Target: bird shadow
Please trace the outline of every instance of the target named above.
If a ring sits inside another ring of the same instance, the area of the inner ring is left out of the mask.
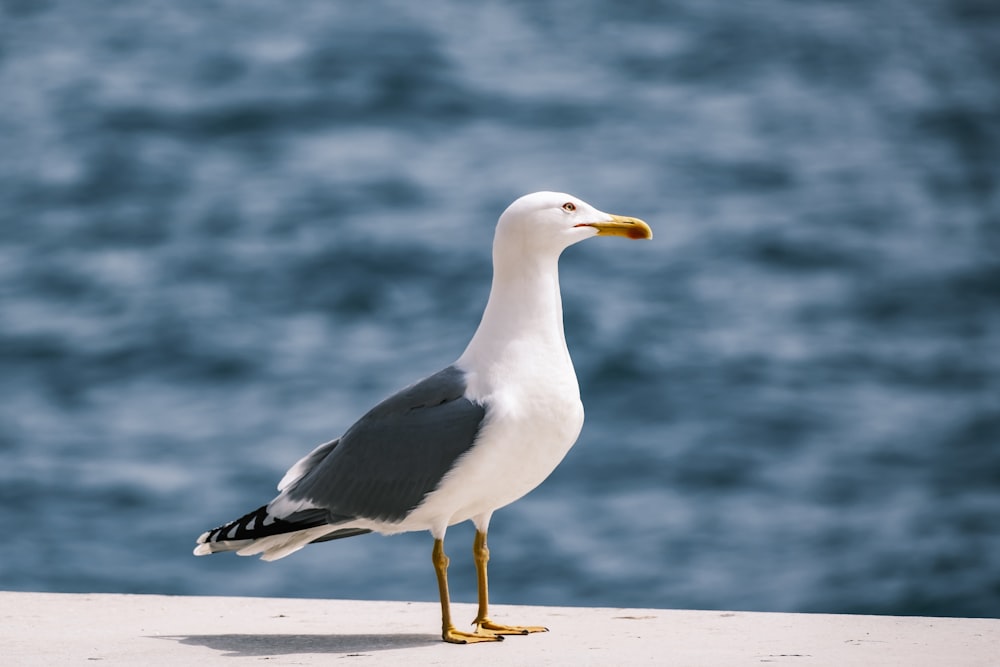
[[[273,634],[268,635],[248,634],[207,634],[180,636],[160,636],[156,638],[173,640],[185,645],[206,647],[224,653],[224,657],[247,657],[317,653],[340,654],[363,654],[375,651],[403,649],[432,645],[440,642],[440,637],[429,634]]]

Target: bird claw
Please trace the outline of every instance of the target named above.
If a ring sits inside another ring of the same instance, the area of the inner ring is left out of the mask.
[[[541,632],[548,632],[548,628],[541,626],[509,626],[496,623],[487,618],[479,620],[474,622],[477,632],[484,631],[499,635],[524,635]]]
[[[445,629],[441,635],[444,642],[458,644],[465,644],[487,642],[496,642],[503,641],[504,637],[500,634],[494,633],[487,630],[481,632],[478,626],[475,632],[464,632],[451,627]]]

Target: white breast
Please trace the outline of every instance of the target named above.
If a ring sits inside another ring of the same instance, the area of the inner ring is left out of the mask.
[[[544,481],[561,461],[575,442],[583,425],[584,414],[575,373],[564,343],[553,346],[539,345],[537,339],[532,345],[509,345],[503,358],[484,365],[481,370],[465,368],[469,385],[465,396],[486,406],[486,422],[473,448],[459,459],[440,485],[405,521],[408,526],[414,523],[447,526],[489,513],[520,498]],[[463,358],[457,363],[472,365],[474,360]]]

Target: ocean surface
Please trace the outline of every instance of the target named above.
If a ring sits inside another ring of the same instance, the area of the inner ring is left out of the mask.
[[[652,243],[599,239],[568,249],[561,262],[566,328],[588,415],[579,443],[545,485],[493,517],[492,599],[500,603],[979,616],[1000,616],[1000,4],[986,0],[571,2],[567,1],[429,2],[2,0],[0,15],[0,589],[436,600],[429,535],[367,536],[314,546],[279,562],[190,555],[197,534],[269,501],[284,470],[316,445],[338,435],[377,400],[457,359],[475,329],[489,290],[492,226],[509,201],[543,188],[572,192],[603,210],[647,219],[656,234]],[[470,529],[456,525],[448,537],[454,599],[475,600]]]

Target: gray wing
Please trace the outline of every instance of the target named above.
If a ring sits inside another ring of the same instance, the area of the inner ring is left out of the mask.
[[[472,447],[485,416],[485,408],[465,398],[465,373],[453,366],[449,367],[399,392],[380,403],[354,424],[339,440],[323,445],[300,463],[310,466],[297,479],[291,480],[282,495],[293,501],[305,500],[311,505],[329,512],[331,521],[360,518],[393,522],[402,520],[434,489],[460,456]]]

